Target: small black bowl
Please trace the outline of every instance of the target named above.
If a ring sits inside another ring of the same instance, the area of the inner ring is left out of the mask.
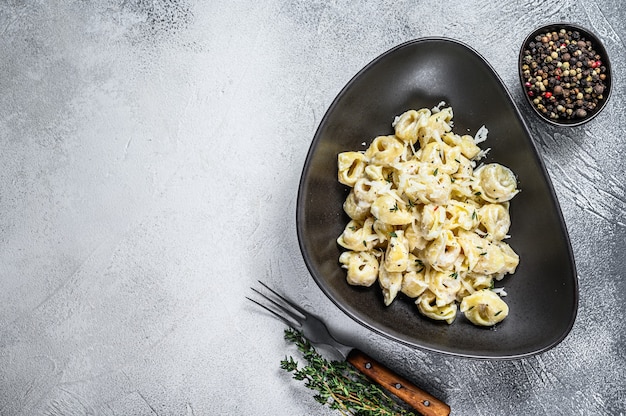
[[[520,82],[527,102],[542,119],[556,126],[578,126],[591,120],[605,107],[611,93],[611,67],[607,51],[598,37],[588,30],[580,26],[568,23],[553,23],[536,28],[525,39],[520,50],[518,65]],[[577,81],[573,76],[564,76],[577,68],[577,62],[580,66],[582,79]],[[548,85],[540,89],[537,83],[548,79]],[[581,99],[576,99],[576,87],[583,96],[581,105]],[[533,62],[538,64],[536,68],[532,68]],[[537,81],[537,76],[542,76],[541,81]],[[556,32],[556,39],[550,36]],[[577,49],[583,55],[577,56]],[[584,45],[579,45],[579,41],[583,41]],[[594,78],[587,82],[588,77]],[[543,42],[548,38],[548,43]]]

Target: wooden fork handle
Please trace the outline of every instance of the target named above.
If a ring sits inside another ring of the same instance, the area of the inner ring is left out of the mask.
[[[417,411],[424,416],[446,416],[450,414],[450,407],[445,403],[417,387],[409,381],[396,374],[361,351],[354,349],[348,354],[347,361],[361,372],[393,394],[407,403]]]

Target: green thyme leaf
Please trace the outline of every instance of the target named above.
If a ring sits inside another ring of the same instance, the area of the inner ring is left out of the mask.
[[[285,330],[285,339],[296,345],[307,363],[302,366],[290,356],[281,361],[281,369],[291,373],[293,378],[299,381],[304,381],[304,385],[308,388],[315,391],[314,400],[332,409],[339,410],[343,415],[400,416],[417,416],[396,399],[390,395],[345,361],[329,361],[322,357],[300,331],[289,328]]]

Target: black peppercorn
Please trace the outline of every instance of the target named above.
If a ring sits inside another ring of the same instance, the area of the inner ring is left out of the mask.
[[[532,98],[533,105],[541,112],[553,119],[582,119],[599,106],[599,102],[605,98],[603,94],[606,89],[606,68],[603,63],[603,58],[597,52],[591,42],[586,39],[576,30],[558,29],[538,34],[523,50],[523,65],[524,63],[523,80],[527,95]]]

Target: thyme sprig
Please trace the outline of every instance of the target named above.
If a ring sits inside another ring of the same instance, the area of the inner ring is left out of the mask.
[[[287,357],[281,361],[281,368],[292,373],[294,379],[305,382],[305,386],[317,392],[314,397],[316,401],[333,409],[338,410],[344,415],[367,416],[384,416],[401,415],[408,416],[416,414],[402,408],[401,404],[389,395],[380,387],[376,385],[346,361],[329,361],[321,356],[301,332],[288,327],[285,331],[285,339],[295,344],[302,355],[307,364],[302,366],[291,356]]]

